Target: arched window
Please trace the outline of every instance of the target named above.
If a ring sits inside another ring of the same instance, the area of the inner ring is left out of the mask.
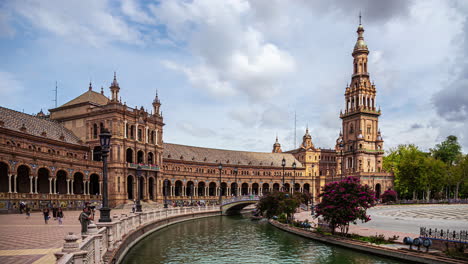
[[[133,124],[130,128],[130,138],[133,139],[135,138],[135,127]]]
[[[130,148],[129,147],[126,151],[126,162],[129,163],[133,163],[133,150]]]
[[[96,139],[98,134],[98,128],[97,124],[93,124],[93,138]]]
[[[153,154],[154,153],[150,152],[148,154],[148,164],[154,164],[154,159]]]
[[[142,152],[141,150],[137,152],[137,163],[144,163],[144,155],[143,150]]]
[[[355,133],[354,132],[353,124],[350,124],[349,133],[351,134]]]

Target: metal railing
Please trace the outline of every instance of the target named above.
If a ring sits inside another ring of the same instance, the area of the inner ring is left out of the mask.
[[[457,231],[453,230],[452,231],[448,230],[440,229],[435,228],[435,229],[423,227],[420,227],[420,237],[446,241],[448,242],[452,242],[468,244],[468,230],[461,230]]]

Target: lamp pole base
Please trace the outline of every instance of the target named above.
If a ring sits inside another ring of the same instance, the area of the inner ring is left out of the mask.
[[[110,213],[111,209],[107,207],[104,207],[100,209],[100,217],[99,222],[112,222],[112,219],[110,217]]]
[[[142,206],[140,202],[141,201],[137,201],[136,208],[136,212],[142,212]]]

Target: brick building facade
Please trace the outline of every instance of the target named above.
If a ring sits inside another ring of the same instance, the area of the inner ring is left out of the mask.
[[[328,182],[350,175],[358,177],[365,183],[371,185],[379,194],[382,190],[393,188],[393,175],[382,171],[383,140],[378,127],[378,119],[381,112],[375,108],[376,87],[370,81],[367,69],[367,57],[369,52],[363,38],[364,27],[358,25],[358,39],[352,54],[354,58],[354,69],[350,86],[345,89],[345,111],[340,114],[343,127],[334,149],[321,149],[315,147],[308,129],[299,148],[283,152],[277,138],[270,153],[223,150],[163,143],[163,118],[160,112],[161,103],[156,93],[152,110],[127,106],[119,97],[120,88],[115,75],[110,87],[111,97],[107,98],[102,91],[94,92],[91,84],[86,92],[61,106],[50,110],[47,116],[41,112],[36,115],[30,115],[0,107],[0,211],[16,207],[20,201],[28,201],[36,208],[48,203],[71,207],[80,207],[84,201],[100,201],[102,185],[102,164],[100,154],[99,135],[101,128],[107,128],[112,132],[111,149],[109,157],[109,196],[111,206],[132,202],[138,194],[145,202],[161,202],[165,193],[169,200],[216,200],[220,191],[225,196],[240,194],[261,194],[265,192],[284,188],[291,191],[307,191],[316,197],[321,187]]]

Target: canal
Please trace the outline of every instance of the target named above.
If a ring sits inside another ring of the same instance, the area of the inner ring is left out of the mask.
[[[212,217],[194,220],[173,225],[151,234],[142,240],[129,251],[122,263],[127,264],[172,263],[265,263],[335,263],[339,264],[354,263],[358,264],[379,263],[403,263],[400,262],[324,244],[300,237],[277,229],[264,221],[256,222],[241,216],[225,216],[221,217]]]

